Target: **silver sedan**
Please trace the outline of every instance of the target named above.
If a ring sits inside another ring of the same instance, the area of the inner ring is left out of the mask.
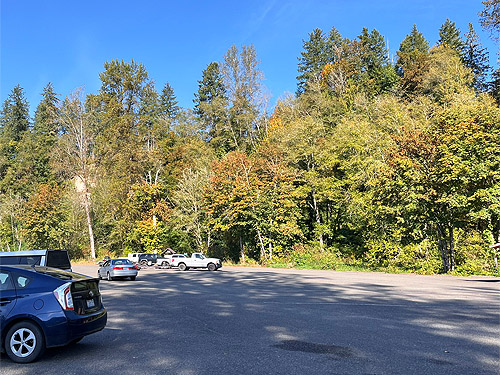
[[[127,259],[109,259],[100,267],[98,271],[98,275],[99,279],[105,278],[110,281],[119,278],[130,278],[130,280],[135,280],[137,276],[138,272],[138,267]]]

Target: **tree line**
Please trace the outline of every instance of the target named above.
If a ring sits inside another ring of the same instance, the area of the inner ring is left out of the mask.
[[[93,258],[105,254],[121,256],[129,252],[163,252],[169,247],[178,252],[202,251],[232,261],[338,269],[346,266],[406,270],[424,273],[451,272],[465,274],[498,273],[497,254],[488,246],[500,239],[500,149],[499,70],[491,71],[486,52],[471,24],[464,34],[448,19],[439,30],[440,39],[433,48],[414,25],[392,60],[380,32],[364,28],[355,39],[344,38],[334,26],[327,34],[318,28],[311,32],[298,59],[297,93],[283,98],[270,109],[256,51],[253,46],[231,47],[219,62],[210,62],[201,74],[192,109],[181,108],[168,81],[159,93],[143,64],[116,60],[105,62],[97,94],[77,90],[62,100],[49,82],[32,119],[23,89],[16,85],[3,104],[0,116],[0,249],[5,250],[40,248],[68,248],[73,258]],[[498,31],[490,8],[486,6],[481,19],[485,27]]]

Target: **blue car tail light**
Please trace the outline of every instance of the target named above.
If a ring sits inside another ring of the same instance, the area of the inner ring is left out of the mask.
[[[73,283],[66,283],[55,289],[53,292],[57,300],[63,309],[64,310],[69,311],[74,310],[73,297],[72,299],[71,290],[71,284]]]

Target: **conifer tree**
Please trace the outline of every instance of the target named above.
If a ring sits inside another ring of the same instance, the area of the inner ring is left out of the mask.
[[[422,53],[429,53],[429,43],[425,38],[422,33],[419,32],[415,24],[414,23],[411,33],[405,37],[405,39],[401,42],[400,46],[399,51],[403,53],[410,53],[408,52],[418,51]]]
[[[411,32],[401,43],[399,50],[397,53],[398,58],[396,64],[396,71],[401,78],[400,85],[404,95],[412,95],[415,91],[416,87],[420,85],[423,75],[426,70],[428,62],[429,45],[423,34],[418,31],[416,25],[414,24]]]
[[[24,91],[18,84],[9,95],[8,99],[4,102],[0,116],[0,192],[4,192],[11,189],[9,182],[10,178],[5,178],[9,174],[13,174],[13,169],[17,160],[19,144],[24,135],[29,129],[30,120],[29,115],[29,105],[24,95]]]
[[[460,31],[458,27],[454,23],[447,18],[444,24],[440,27],[439,32],[440,37],[438,41],[438,45],[446,45],[450,48],[454,50],[460,55],[462,55],[463,47],[464,47],[464,43],[460,35]]]
[[[159,108],[160,114],[164,115],[168,119],[172,120],[176,118],[178,114],[180,109],[178,105],[174,91],[170,84],[167,82],[164,86],[161,94],[159,100]]]
[[[465,65],[470,69],[471,69],[474,75],[474,79],[473,84],[476,91],[481,92],[485,91],[487,87],[486,78],[490,69],[488,62],[489,59],[487,50],[483,47],[479,40],[479,37],[473,27],[472,23],[469,23],[469,31],[465,35],[466,40],[464,44],[462,57]]]
[[[57,94],[54,92],[52,84],[50,82],[44,89],[42,93],[42,99],[37,108],[35,114],[33,128],[29,131],[24,132],[23,136],[18,145],[18,160],[9,173],[9,184],[20,194],[26,197],[36,191],[39,184],[54,182],[56,177],[50,162],[58,137],[59,127],[57,106],[58,102]]]
[[[342,48],[344,41],[339,31],[333,26],[329,33],[327,41],[327,54],[326,58],[329,58],[329,63],[334,63],[344,56],[342,56]]]
[[[223,83],[223,79],[218,62],[211,62],[202,73],[202,78],[198,83],[198,90],[193,101],[195,103],[194,112],[201,123],[202,127],[208,132],[210,142],[219,154],[225,154],[230,148],[228,140],[230,136],[226,127],[227,119],[227,111],[228,101],[226,89]]]
[[[397,76],[393,67],[390,63],[383,36],[374,28],[370,33],[367,28],[363,28],[362,34],[358,37],[361,45],[361,83],[364,87],[367,93],[371,95],[376,95],[390,90],[397,81]]]
[[[298,70],[299,74],[297,77],[297,94],[299,95],[306,91],[307,83],[311,80],[319,78],[321,72],[325,66],[330,60],[331,57],[329,53],[330,50],[328,41],[321,29],[315,28],[309,35],[309,41],[303,41],[303,48],[304,50],[299,58]],[[333,39],[336,38],[335,31],[331,36]]]

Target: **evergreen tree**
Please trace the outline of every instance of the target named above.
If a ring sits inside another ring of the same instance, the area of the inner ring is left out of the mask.
[[[465,35],[466,40],[464,44],[462,57],[465,65],[470,69],[471,69],[474,75],[474,79],[473,84],[476,91],[481,92],[485,91],[487,87],[486,78],[490,70],[488,54],[487,50],[482,45],[479,40],[479,38],[472,25],[472,23],[469,23],[469,31]]]
[[[298,70],[299,74],[297,77],[298,82],[297,87],[297,94],[299,95],[306,91],[308,82],[314,79],[319,79],[320,73],[328,62],[330,62],[331,57],[329,54],[329,43],[322,30],[316,27],[309,35],[309,41],[303,41],[303,48],[304,50],[299,58]],[[333,32],[332,37],[334,38],[337,36]]]
[[[418,51],[422,53],[429,53],[429,44],[423,35],[423,34],[418,31],[416,26],[414,23],[411,33],[405,37],[405,39],[401,42],[400,46],[399,51],[403,53],[409,53],[414,51]]]
[[[36,110],[34,119],[33,132],[39,134],[44,134],[53,137],[57,135],[59,128],[57,120],[57,105],[59,101],[53,87],[52,83],[49,82],[42,91],[42,100]]]
[[[172,120],[176,118],[178,114],[180,109],[178,105],[174,91],[170,84],[167,82],[164,86],[161,94],[159,100],[159,112],[163,115],[168,119]]]
[[[464,43],[460,36],[460,32],[459,28],[455,24],[455,23],[451,21],[447,18],[445,22],[439,30],[440,39],[438,41],[438,45],[446,45],[450,48],[454,50],[461,56],[463,48],[464,47]]]
[[[10,178],[5,178],[8,174],[12,175],[17,159],[19,148],[19,144],[24,135],[29,129],[30,120],[29,115],[29,104],[25,98],[23,90],[18,84],[9,95],[8,99],[4,102],[0,116],[0,192],[8,190],[11,188],[9,184]]]
[[[343,45],[344,41],[339,31],[333,26],[329,33],[327,41],[327,58],[329,58],[329,63],[334,63],[339,60],[343,57]]]
[[[48,183],[53,177],[53,172],[50,165],[51,156],[53,149],[57,142],[60,126],[58,120],[58,110],[57,106],[59,101],[57,95],[54,91],[52,83],[48,83],[42,93],[42,100],[35,111],[34,124],[31,133],[28,133],[24,143],[23,149],[26,154],[23,158],[25,162],[25,168],[29,170],[37,183]]]
[[[397,81],[397,76],[393,67],[390,63],[383,36],[374,28],[370,33],[367,28],[363,28],[362,34],[358,37],[361,45],[361,83],[365,90],[370,95],[376,95],[390,90]]]
[[[397,51],[398,58],[396,64],[396,71],[401,78],[400,83],[404,95],[412,95],[419,84],[425,71],[427,64],[427,58],[429,51],[429,45],[423,34],[418,31],[416,25],[413,25],[411,33],[405,37],[400,46],[399,51]]]
[[[227,128],[227,112],[228,100],[226,96],[226,89],[223,83],[223,79],[218,62],[211,62],[202,73],[202,78],[198,83],[198,90],[193,101],[195,103],[194,112],[201,123],[202,127],[207,131],[211,145],[213,145],[218,154],[224,154],[230,150],[230,135]]]

